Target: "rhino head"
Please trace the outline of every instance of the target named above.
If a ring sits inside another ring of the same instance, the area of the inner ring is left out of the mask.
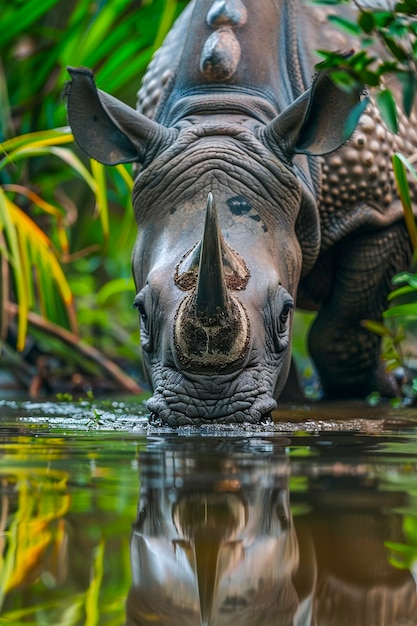
[[[298,540],[289,502],[289,466],[282,440],[245,441],[235,438],[227,443],[214,436],[204,440],[187,436],[182,442],[180,437],[150,446],[139,454],[141,486],[137,518],[131,537],[132,586],[127,599],[127,625],[151,623],[146,616],[158,616],[158,623],[168,625],[214,624],[221,626],[232,623],[264,625],[301,624],[304,601],[311,594],[315,570],[303,561],[302,588],[297,579],[300,556]]]
[[[169,125],[158,124],[96,88],[91,70],[69,68],[72,80],[67,91],[69,121],[78,144],[88,155],[107,165],[135,161],[141,165],[133,190],[133,203],[139,231],[133,255],[133,270],[137,291],[135,306],[139,310],[144,368],[154,393],[147,406],[152,414],[169,425],[221,422],[259,422],[269,416],[288,376],[291,354],[291,323],[299,278],[313,266],[321,243],[316,197],[318,181],[317,156],[338,148],[346,139],[343,124],[360,97],[343,94],[330,80],[328,71],[319,73],[311,87],[280,113],[266,121],[261,115],[252,115],[243,107],[226,115],[219,106],[212,107],[210,114],[187,110]]]

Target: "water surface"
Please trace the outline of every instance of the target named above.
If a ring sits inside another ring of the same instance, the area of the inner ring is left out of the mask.
[[[333,405],[283,407],[274,426],[244,430],[231,427],[175,430],[150,427],[142,403],[124,402],[92,403],[0,403],[0,623],[18,625],[195,625],[376,626],[417,625],[417,409]]]

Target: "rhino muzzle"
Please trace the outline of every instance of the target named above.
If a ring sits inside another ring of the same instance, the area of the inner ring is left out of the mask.
[[[249,321],[243,306],[237,299],[230,295],[226,306],[210,317],[198,314],[198,299],[192,294],[185,298],[179,307],[175,322],[175,347],[177,356],[184,368],[192,370],[208,369],[217,370],[227,369],[242,362],[248,351],[250,334],[249,329]]]
[[[185,290],[194,289],[182,301],[175,316],[174,333],[174,344],[177,357],[183,367],[192,371],[207,370],[223,370],[228,369],[242,362],[247,354],[250,340],[250,326],[248,316],[242,303],[231,293],[231,289],[245,289],[249,277],[249,273],[243,261],[226,243],[219,228],[216,208],[211,192],[208,197],[204,230],[202,241],[182,261],[177,268],[174,280],[180,288]]]

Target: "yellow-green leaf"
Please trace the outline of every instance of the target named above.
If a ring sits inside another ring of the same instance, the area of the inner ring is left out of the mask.
[[[90,161],[92,174],[95,184],[95,193],[97,206],[104,237],[107,240],[109,232],[109,226],[108,205],[106,181],[105,170],[104,166],[96,160],[92,159]]]
[[[15,281],[16,294],[18,309],[17,350],[23,350],[25,342],[27,329],[28,297],[25,281],[26,277],[23,270],[16,229],[10,210],[12,203],[8,199],[0,187],[0,227],[4,232],[8,245],[10,257],[10,261]]]

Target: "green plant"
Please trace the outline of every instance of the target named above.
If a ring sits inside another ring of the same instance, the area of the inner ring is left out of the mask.
[[[3,442],[0,472],[0,494],[2,509],[0,520],[0,623],[16,626],[50,624],[64,626],[125,624],[126,616],[125,604],[131,583],[129,555],[129,537],[132,523],[136,518],[138,488],[138,472],[133,466],[136,461],[136,446],[142,448],[146,443],[137,440],[116,443],[121,454],[117,459],[117,471],[114,470],[115,433],[102,433],[95,439],[88,433],[75,438],[68,433],[69,425],[60,429],[68,436],[53,435],[47,426],[48,437],[20,435],[17,440]],[[73,457],[72,442],[76,445],[77,454]]]
[[[77,331],[76,315],[73,306],[73,296],[60,262],[68,253],[69,246],[65,220],[66,216],[64,207],[43,198],[34,191],[28,183],[24,185],[12,182],[0,185],[0,235],[2,242],[2,255],[7,262],[3,264],[3,284],[7,285],[11,282],[9,269],[13,278],[14,296],[18,305],[18,327],[17,346],[19,350],[23,349],[26,336],[28,311],[38,308],[45,318]],[[104,236],[107,236],[107,206],[105,186],[100,170],[94,164],[91,174],[73,151],[61,146],[73,142],[72,135],[67,131],[54,130],[23,135],[0,144],[0,152],[5,155],[0,161],[0,173],[9,166],[13,166],[12,178],[19,180],[24,177],[18,162],[24,159],[49,156],[58,158],[72,170],[74,174],[78,174],[88,185],[94,194],[102,223]],[[19,199],[26,201],[38,211],[51,217],[52,232],[51,236],[56,240],[56,245],[31,216],[19,204]],[[8,310],[9,291],[3,287],[1,309],[7,316]],[[65,310],[60,307],[56,295],[64,306]]]
[[[117,0],[95,4],[82,0],[47,0],[43,3],[30,0],[24,3],[9,3],[3,8],[0,35],[2,43],[0,67],[0,341],[4,342],[17,314],[16,348],[23,350],[28,330],[44,350],[65,356],[69,344],[50,340],[51,335],[57,336],[48,322],[72,333],[74,350],[80,335],[113,359],[137,360],[137,320],[131,309],[134,293],[128,250],[133,248],[136,227],[130,202],[132,179],[129,167],[106,168],[94,161],[88,162],[75,145],[66,123],[65,108],[60,96],[67,76],[66,65],[83,65],[92,67],[101,86],[134,106],[140,79],[154,51],[161,43],[174,18],[186,2],[174,0],[149,0],[140,4],[126,0]],[[38,314],[46,321],[37,326]]]
[[[364,320],[364,326],[382,337],[384,342],[384,349],[381,355],[386,364],[387,371],[392,371],[400,367],[407,367],[408,363],[407,350],[405,346],[407,335],[406,331],[407,327],[413,327],[414,333],[417,326],[417,273],[405,271],[394,276],[392,282],[395,288],[388,296],[388,303],[393,303],[383,312],[383,322]],[[397,187],[404,211],[405,220],[414,252],[413,267],[417,265],[417,223],[413,212],[407,170],[417,183],[417,173],[411,163],[403,155],[396,153],[393,157],[393,166]],[[417,396],[417,374],[415,374],[405,390],[409,400],[414,400]]]
[[[342,30],[359,38],[358,52],[348,55],[326,50],[317,51],[324,59],[319,66],[326,68],[336,68],[331,77],[341,88],[348,91],[359,85],[366,85],[376,89],[375,97],[384,120],[390,130],[398,132],[398,120],[396,99],[385,80],[393,76],[402,84],[402,104],[406,114],[410,115],[415,100],[417,82],[416,61],[417,42],[416,44],[417,24],[413,16],[417,11],[417,0],[404,0],[404,2],[397,2],[393,10],[381,9],[368,9],[361,4],[360,0],[351,0],[358,10],[356,21],[335,14],[329,16],[329,20],[335,24]],[[384,58],[377,56],[369,47],[378,41],[386,53]],[[348,4],[349,0],[313,0],[317,4],[333,5]]]

